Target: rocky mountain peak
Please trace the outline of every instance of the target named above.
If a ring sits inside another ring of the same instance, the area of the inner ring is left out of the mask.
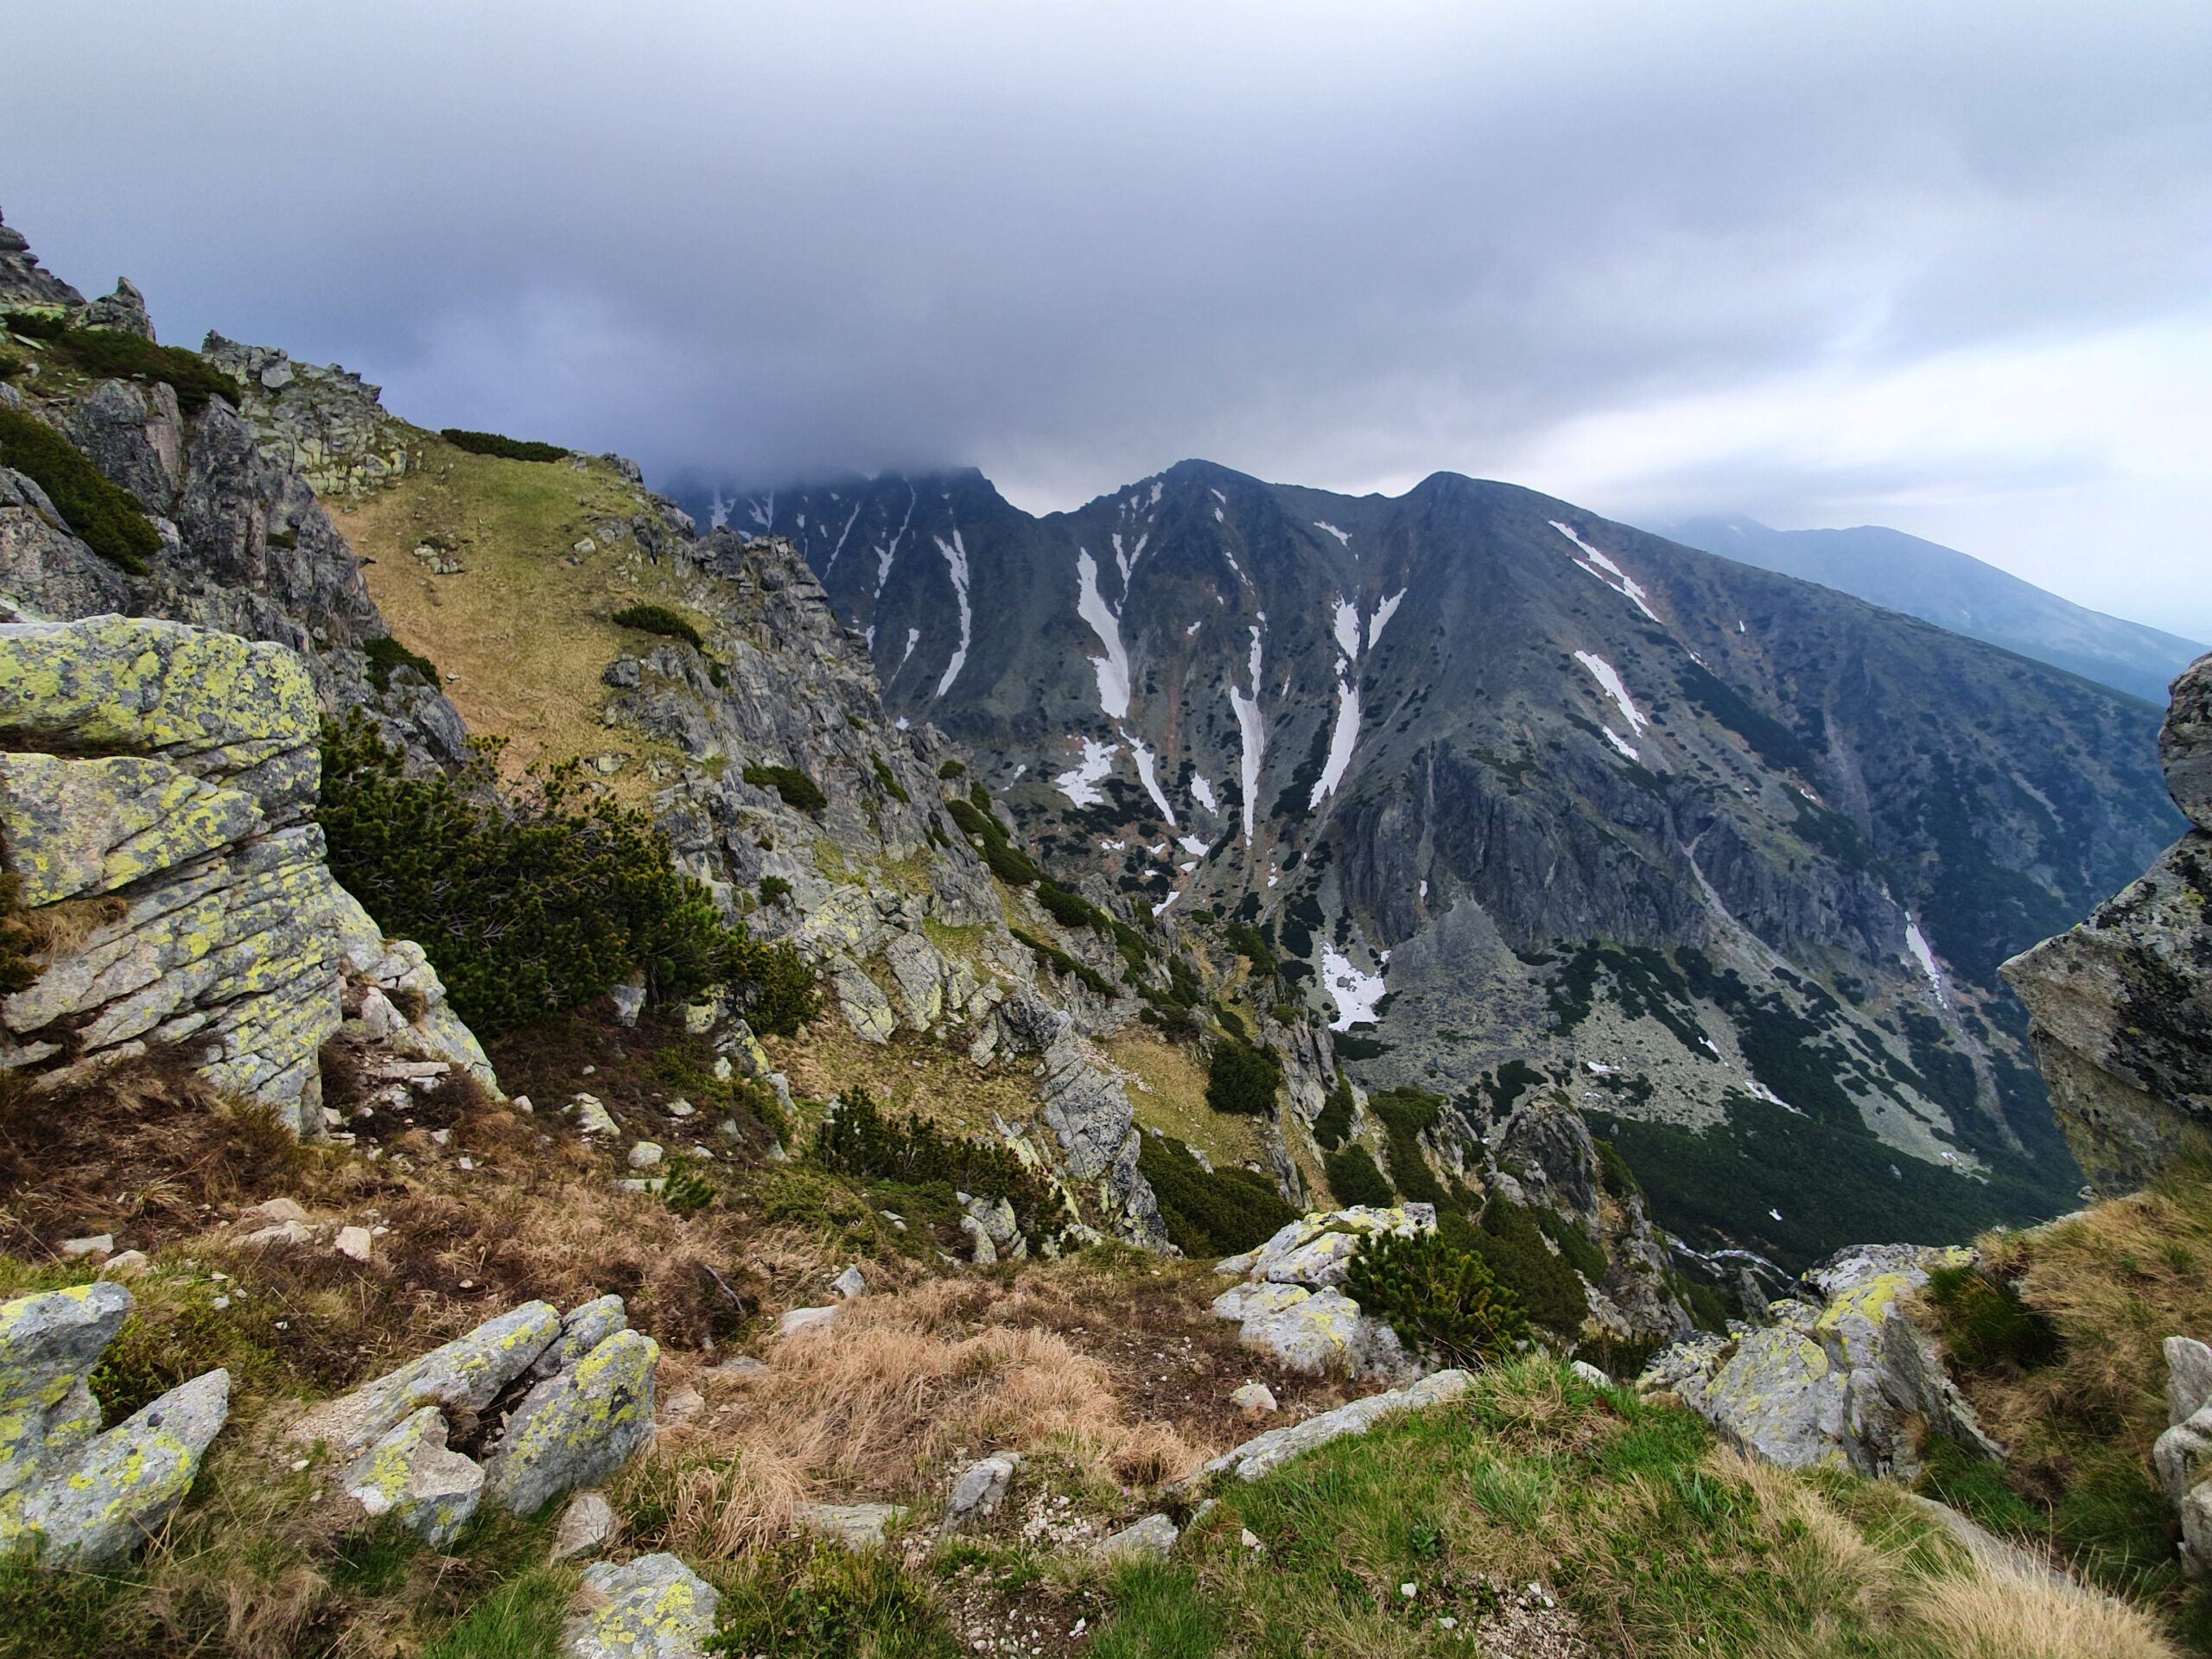
[[[82,306],[86,302],[81,293],[62,279],[46,270],[31,251],[27,238],[19,231],[0,221],[0,306],[47,308]]]

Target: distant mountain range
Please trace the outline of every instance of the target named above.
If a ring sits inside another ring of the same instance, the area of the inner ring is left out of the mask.
[[[1742,563],[1821,584],[2083,676],[2164,707],[2169,683],[2183,667],[2212,647],[2074,604],[1965,553],[1883,526],[1780,531],[1743,516],[1701,517],[1653,528],[1674,541]]]
[[[1141,923],[1157,916],[1228,965],[1262,942],[1259,1007],[1320,1010],[1367,1085],[1415,1084],[1449,1096],[1472,1123],[1531,1086],[1561,1090],[1624,1149],[1676,1231],[1800,1262],[1859,1236],[1952,1237],[1973,1218],[2023,1217],[2070,1204],[2080,1177],[2055,1130],[1997,963],[2083,916],[2178,833],[2152,753],[2158,715],[2133,699],[1841,593],[1694,550],[1517,486],[1438,474],[1402,497],[1341,497],[1187,461],[1068,512],[1033,518],[972,470],[749,493],[730,506],[732,527],[791,536],[850,626],[867,635],[891,711],[961,741],[1036,851],[1066,880]]]

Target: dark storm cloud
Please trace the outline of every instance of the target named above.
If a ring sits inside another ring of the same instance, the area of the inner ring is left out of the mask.
[[[976,462],[1028,505],[1064,505],[1194,454],[1275,477],[1345,487],[1403,485],[1439,467],[1521,478],[1618,512],[1751,505],[1787,524],[1813,512],[1890,519],[2031,566],[2055,523],[2084,535],[2125,510],[2125,581],[2150,605],[2187,574],[2159,562],[2207,504],[2200,484],[2143,459],[2205,407],[2177,385],[2153,392],[2140,440],[2083,426],[2071,385],[1979,405],[1972,378],[2102,338],[2171,334],[2173,375],[2205,368],[2212,256],[2212,10],[2197,3],[2089,5],[1014,5],[181,7],[18,8],[0,30],[11,86],[0,111],[0,207],[80,286],[131,273],[173,339],[208,327],[361,368],[410,416],[629,450],[657,474],[766,480],[837,468]],[[1827,443],[1804,410],[1827,387],[1878,431],[1880,396],[1959,404],[1936,437],[1890,454],[1862,433]],[[1971,371],[1950,393],[1925,378],[1947,363]],[[1949,509],[1927,509],[1929,478],[1953,482]],[[1707,441],[1681,454],[1681,410]]]

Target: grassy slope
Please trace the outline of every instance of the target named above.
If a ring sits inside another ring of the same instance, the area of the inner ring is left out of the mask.
[[[632,731],[603,727],[601,669],[616,656],[657,643],[607,620],[626,605],[645,600],[681,606],[680,583],[668,567],[650,563],[626,535],[581,556],[570,551],[603,518],[629,519],[644,507],[640,493],[602,461],[590,459],[581,472],[564,462],[524,462],[468,454],[426,434],[420,440],[417,467],[398,484],[364,500],[324,503],[356,552],[374,562],[365,571],[372,594],[398,640],[430,658],[448,679],[445,689],[474,734],[508,737],[507,766],[607,752],[643,756],[651,748]],[[411,550],[434,537],[465,568],[460,575],[434,575]],[[616,778],[617,794],[643,791],[645,777],[634,766]]]

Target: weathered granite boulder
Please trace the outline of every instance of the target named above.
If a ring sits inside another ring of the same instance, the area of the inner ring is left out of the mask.
[[[1471,1374],[1461,1369],[1440,1370],[1409,1385],[1368,1396],[1297,1423],[1267,1431],[1205,1464],[1192,1483],[1224,1473],[1234,1473],[1241,1481],[1255,1481],[1299,1455],[1345,1435],[1363,1433],[1382,1418],[1396,1412],[1444,1403],[1462,1396],[1472,1384]]]
[[[387,941],[324,862],[321,830],[310,820],[319,784],[320,711],[306,664],[286,647],[175,623],[104,615],[70,623],[0,624],[0,842],[28,909],[78,904],[35,983],[0,1001],[0,1065],[30,1068],[43,1084],[71,1080],[156,1045],[182,1045],[216,1088],[272,1106],[297,1133],[320,1132],[318,1051],[340,1028],[350,986],[410,990],[422,1015],[385,1040],[452,1059],[493,1082],[481,1047],[446,1006],[442,986],[416,946]]]
[[[1257,1249],[1219,1262],[1216,1271],[1242,1275],[1242,1281],[1215,1298],[1215,1316],[1239,1323],[1241,1341],[1303,1374],[1400,1377],[1415,1370],[1389,1325],[1367,1317],[1342,1288],[1351,1260],[1365,1239],[1385,1232],[1405,1237],[1434,1229],[1434,1208],[1423,1204],[1390,1207],[1358,1206],[1332,1212],[1314,1212],[1285,1226]]]
[[[436,1406],[425,1406],[410,1414],[346,1467],[340,1484],[370,1518],[389,1515],[437,1548],[449,1543],[475,1512],[484,1493],[485,1472],[476,1462],[447,1447],[448,1424]]]
[[[2159,743],[2170,792],[2195,827],[2158,860],[2141,879],[2102,906],[2086,922],[2008,961],[2000,970],[2030,1010],[2031,1043],[2050,1088],[2055,1115],[2094,1187],[2106,1194],[2134,1189],[2165,1166],[2185,1143],[2212,1135],[2212,657],[2206,657],[2178,676]]]
[[[0,1551],[34,1544],[41,1566],[96,1568],[121,1560],[163,1523],[188,1493],[207,1449],[228,1418],[228,1372],[212,1370],[168,1392],[111,1430],[99,1433],[99,1412],[88,1387],[89,1376],[129,1313],[133,1299],[120,1285],[102,1282],[17,1299],[0,1306]]]
[[[1842,1251],[1808,1273],[1800,1284],[1806,1295],[1776,1300],[1758,1325],[1736,1325],[1727,1338],[1700,1332],[1658,1354],[1637,1382],[1645,1392],[1671,1391],[1741,1448],[1783,1466],[1848,1468],[1869,1475],[1917,1473],[1921,1433],[1952,1440],[1984,1457],[2000,1458],[2004,1452],[1981,1430],[1968,1403],[1946,1376],[1932,1344],[1905,1314],[1900,1298],[1926,1282],[1930,1268],[1969,1260],[1963,1250],[1891,1244]]]
[[[77,321],[80,326],[111,329],[136,335],[149,342],[156,338],[143,294],[128,278],[119,277],[112,293],[89,303]]]
[[[561,1315],[547,1303],[533,1301],[521,1305],[350,1393],[311,1409],[293,1427],[290,1438],[302,1442],[323,1442],[344,1456],[355,1457],[426,1405],[447,1412],[481,1413],[562,1335]]]
[[[0,308],[56,308],[84,305],[84,296],[72,286],[45,270],[30,251],[28,241],[20,232],[0,223]]]
[[[562,1652],[569,1659],[701,1659],[714,1629],[720,1594],[674,1555],[664,1553],[643,1556],[626,1563],[596,1562],[583,1573],[582,1597],[588,1605],[563,1627]]]
[[[335,365],[322,366],[293,362],[282,350],[242,345],[210,332],[201,350],[217,367],[232,375],[245,390],[240,412],[262,454],[273,462],[302,476],[321,495],[364,493],[404,475],[411,462],[407,428],[381,407],[380,389]]]
[[[26,474],[0,466],[0,591],[34,611],[54,610],[76,616],[122,610],[130,600],[130,584],[118,567],[95,553],[73,533],[42,489]]]
[[[534,1514],[557,1495],[604,1478],[621,1467],[652,1433],[658,1344],[642,1334],[625,1328],[605,1338],[568,1370],[534,1386],[510,1413],[501,1438],[486,1459],[486,1484],[492,1500],[520,1515]]]

